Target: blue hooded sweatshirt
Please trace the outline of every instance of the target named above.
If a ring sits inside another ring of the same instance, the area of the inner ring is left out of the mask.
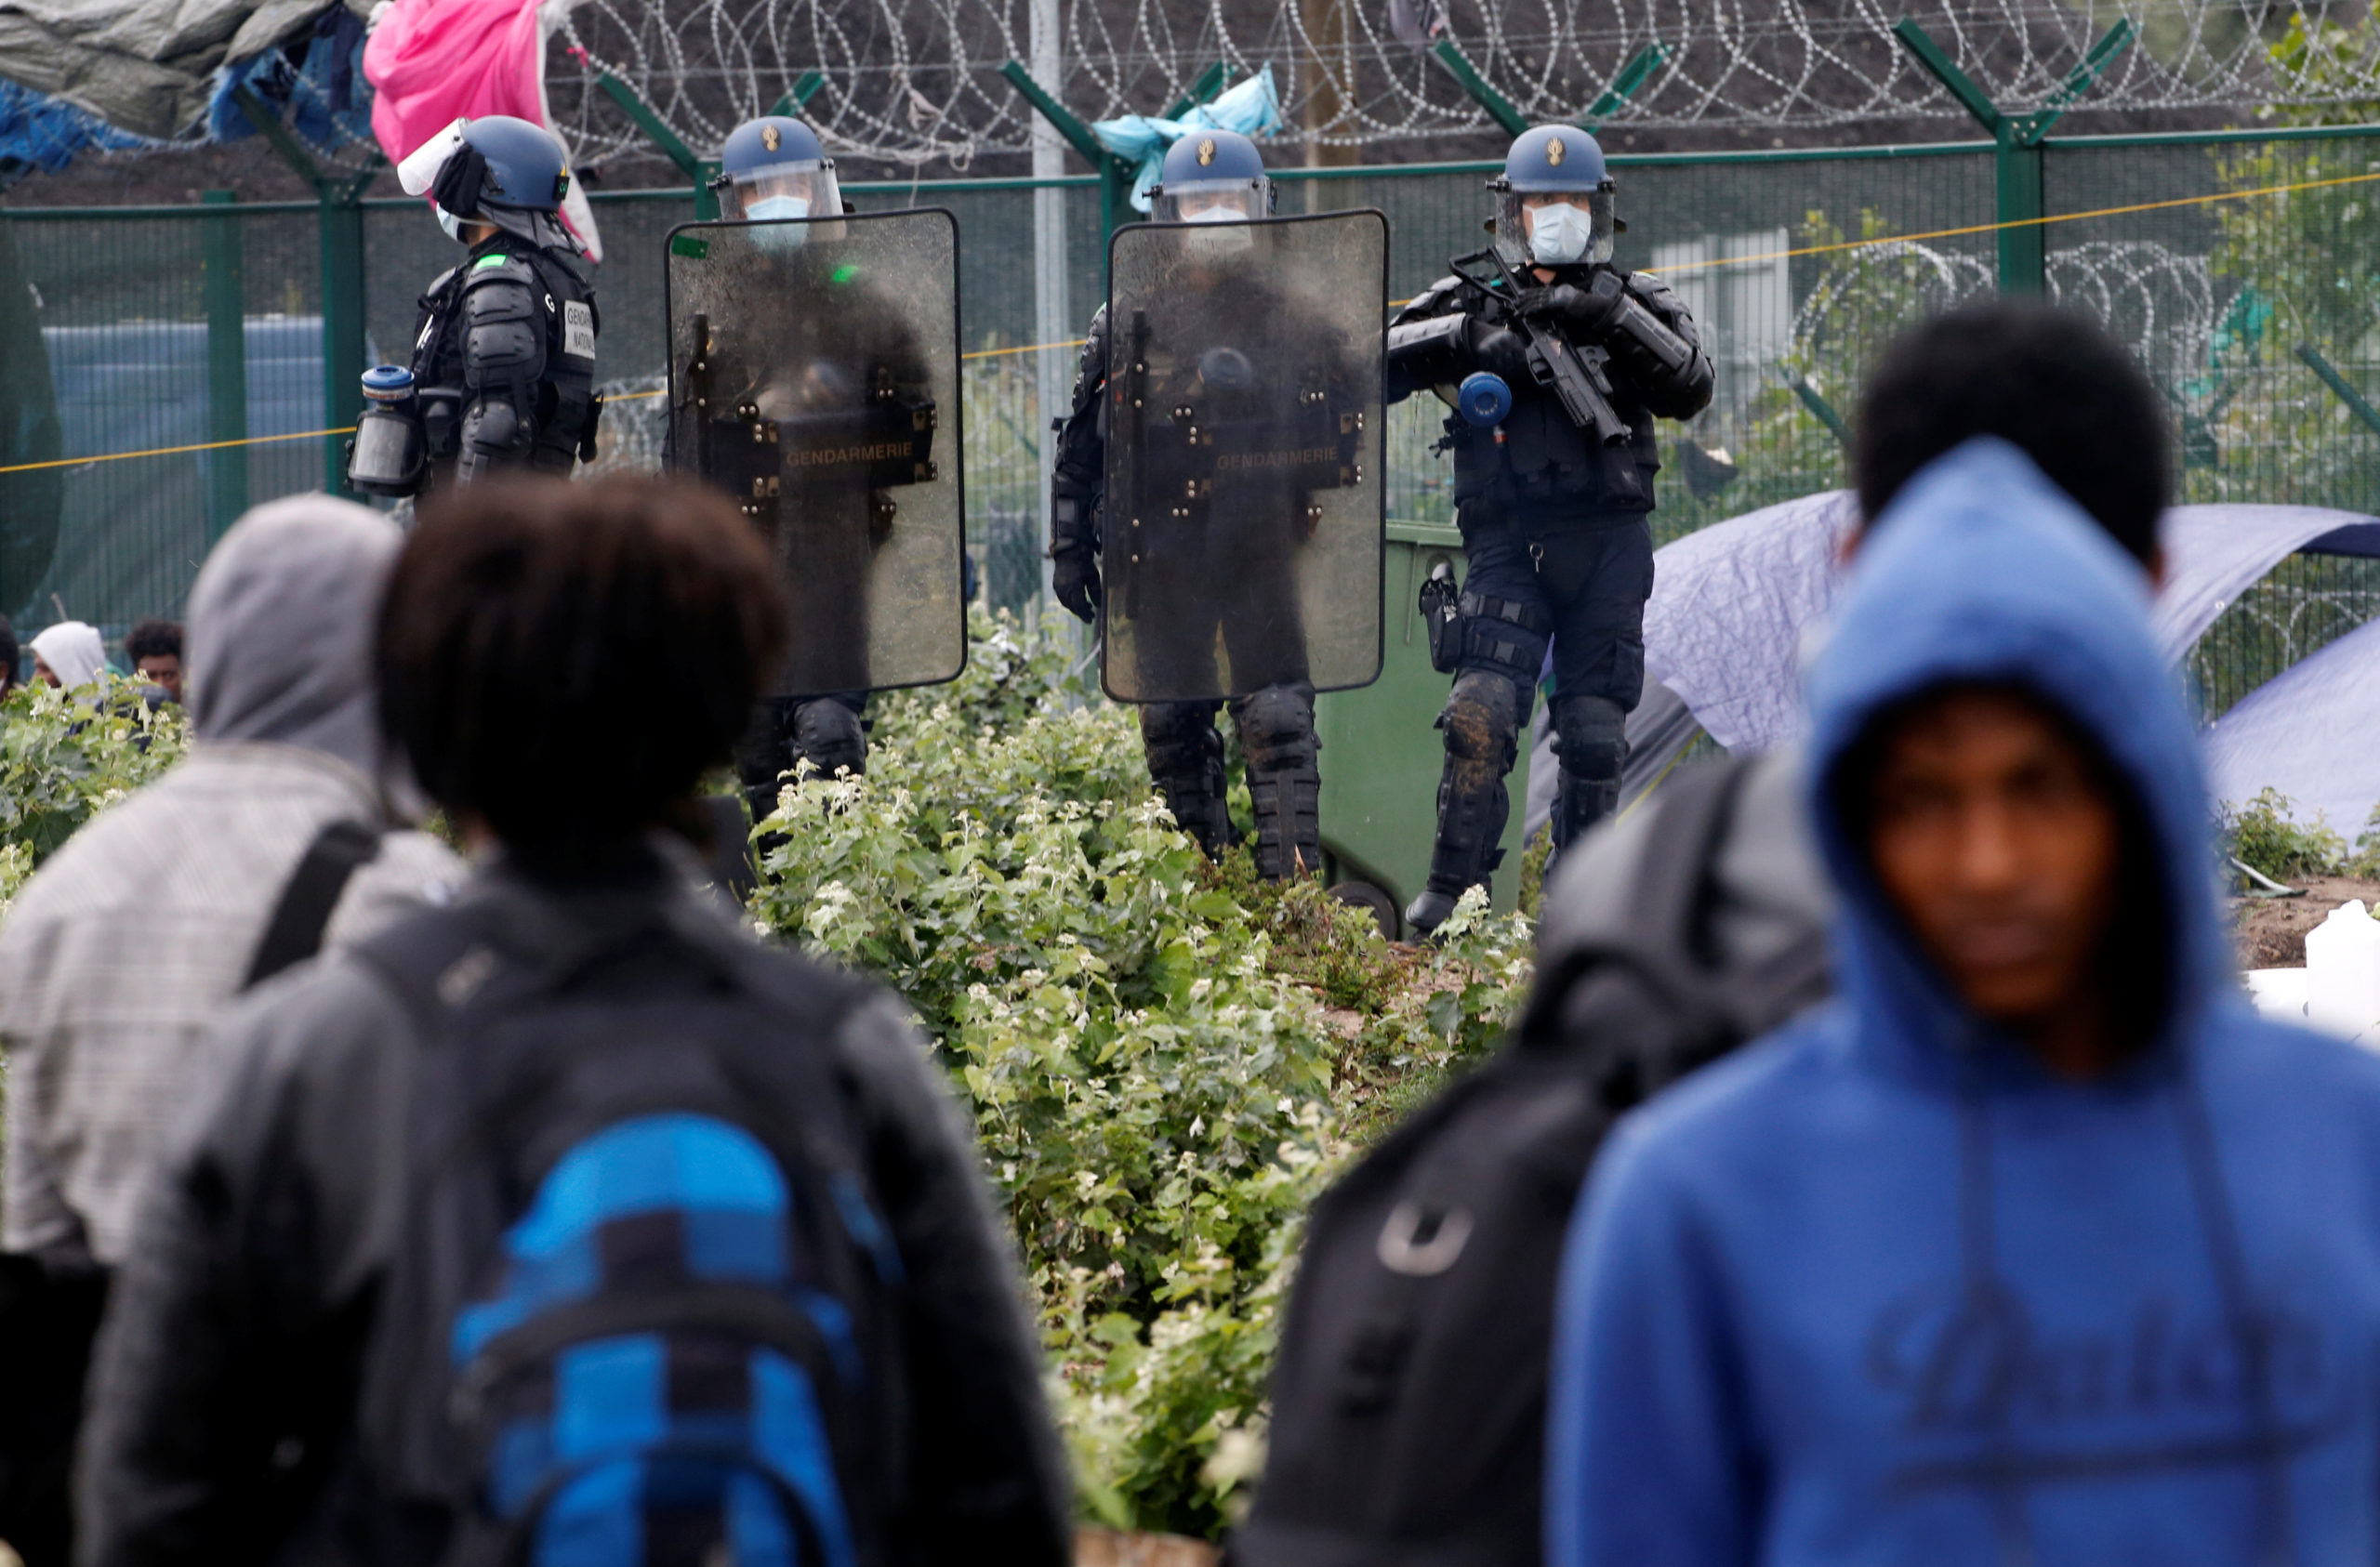
[[[2150,634],[2143,574],[2013,447],[1978,440],[1934,464],[1902,493],[1861,553],[1834,631],[1810,677],[1812,810],[1831,877],[1841,890],[1835,1002],[1665,1093],[1621,1123],[1591,1176],[1565,1258],[1548,1448],[1548,1549],[1551,1567],[2025,1565],[2031,1567],[2316,1566],[2380,1560],[2380,1057],[2256,1019],[2237,989],[2217,916],[2200,761],[2189,720]],[[2171,988],[2162,1030],[2122,1070],[2088,1085],[2057,1079],[1961,1006],[1891,913],[1828,798],[1826,779],[1884,707],[1961,679],[2017,683],[2065,712],[2101,746],[2154,849],[2164,887],[2144,899],[2162,927]]]

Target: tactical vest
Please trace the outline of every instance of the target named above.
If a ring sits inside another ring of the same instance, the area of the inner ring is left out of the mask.
[[[1606,446],[1571,421],[1553,391],[1525,379],[1512,386],[1512,410],[1497,429],[1482,429],[1453,415],[1445,421],[1445,445],[1455,456],[1455,500],[1536,511],[1551,508],[1566,514],[1643,513],[1654,506],[1654,477],[1659,467],[1652,418],[1623,366],[1615,361],[1606,365],[1613,388],[1612,408],[1631,428],[1628,441]],[[1461,297],[1466,313],[1476,313],[1480,300],[1467,289]]]
[[[546,339],[542,371],[534,384],[521,387],[522,412],[534,421],[535,437],[525,461],[536,471],[567,475],[590,450],[599,406],[594,391],[595,341],[600,326],[593,289],[562,257],[508,234],[499,234],[477,246],[463,264],[437,277],[421,298],[411,365],[416,387],[422,389],[431,461],[443,467],[456,458],[466,391],[462,321],[464,294],[471,280],[492,261],[522,271],[535,299]]]

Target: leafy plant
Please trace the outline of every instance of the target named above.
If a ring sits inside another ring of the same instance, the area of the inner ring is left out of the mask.
[[[87,702],[39,682],[18,687],[0,704],[0,913],[40,863],[97,811],[167,770],[182,754],[187,731],[178,706],[147,707],[135,685],[109,677],[97,699]]]
[[[2315,876],[2380,876],[2380,806],[2376,806],[2353,846],[2317,811],[2311,823],[2297,821],[2294,802],[2269,786],[2243,805],[2225,803],[2219,810],[2222,830],[2236,859],[2266,876],[2280,879]]]
[[[1334,904],[1316,885],[1259,882],[1244,851],[1210,867],[1152,795],[1130,713],[1085,702],[1055,644],[979,615],[969,671],[952,686],[883,701],[866,779],[807,779],[787,787],[763,831],[779,836],[750,908],[761,926],[881,979],[908,997],[973,1111],[983,1150],[1026,1259],[1085,1512],[1111,1524],[1211,1534],[1223,1526],[1260,1457],[1275,1323],[1304,1209],[1355,1147],[1349,1128],[1379,1125],[1366,1111],[1409,1082],[1413,1095],[1492,1045],[1528,971],[1528,923],[1467,902],[1435,950],[1392,949],[1365,912]]]

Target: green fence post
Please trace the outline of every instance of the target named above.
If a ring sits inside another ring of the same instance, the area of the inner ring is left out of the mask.
[[[1168,109],[1163,118],[1178,121],[1193,108],[1208,103],[1229,84],[1233,70],[1226,62],[1217,61],[1210,65],[1194,83],[1189,93]]]
[[[2309,344],[2300,343],[2295,347],[2294,353],[2342,402],[2357,418],[2376,434],[2380,434],[2380,414],[2334,365]]]
[[[1102,235],[1111,235],[1128,217],[1130,190],[1137,177],[1137,168],[1105,150],[1090,125],[1072,113],[1018,61],[1012,59],[1003,65],[999,73],[1047,120],[1101,178]]]
[[[608,72],[600,77],[598,85],[693,184],[696,221],[712,221],[720,216],[717,198],[708,182],[719,171],[719,165],[700,159],[627,82]]]
[[[826,83],[826,77],[822,71],[813,69],[804,72],[787,91],[778,99],[767,112],[773,116],[794,116],[802,113],[810,101]]]
[[[1919,63],[1946,87],[1994,140],[1999,286],[2004,294],[2040,295],[2046,292],[2043,174],[2043,140],[2050,126],[2084,93],[2134,36],[2129,20],[2120,20],[2096,40],[2056,90],[2036,110],[2022,115],[2003,113],[1978,85],[1965,75],[1915,20],[1903,16],[1892,30]]]
[[[317,192],[321,267],[321,313],[324,427],[333,430],[354,423],[360,415],[362,400],[360,380],[364,365],[363,193],[375,177],[377,166],[345,181],[324,174],[298,139],[247,87],[233,88],[234,101],[275,151]],[[324,438],[324,489],[335,494],[344,488],[343,443],[332,435]]]
[[[1465,91],[1502,129],[1506,135],[1516,138],[1529,127],[1529,123],[1517,108],[1491,87],[1451,39],[1440,39],[1432,53]]]
[[[244,279],[241,220],[234,210],[238,193],[229,191],[209,191],[201,199],[212,210],[204,222],[204,304],[207,327],[208,441],[213,442],[243,441],[247,437]],[[248,454],[244,445],[222,445],[205,454],[209,478],[207,526],[210,540],[219,537],[249,505]]]
[[[1664,46],[1655,42],[1640,51],[1623,67],[1607,89],[1597,98],[1576,123],[1593,135],[1606,117],[1623,105],[1667,59]]]
[[[1852,440],[1847,425],[1831,404],[1799,371],[1789,365],[1780,366],[1780,373],[1789,387],[1808,412],[1827,428],[1846,454],[1852,449]]]

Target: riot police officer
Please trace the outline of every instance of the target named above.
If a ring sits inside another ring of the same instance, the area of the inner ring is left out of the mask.
[[[550,132],[516,117],[490,116],[458,123],[406,164],[410,171],[443,152],[429,187],[442,229],[469,247],[463,264],[436,278],[421,299],[410,366],[434,483],[469,484],[495,471],[520,468],[566,477],[576,462],[593,458],[601,403],[593,389],[599,323],[593,288],[578,268],[579,246],[559,217],[569,178],[562,145]]]
[[[694,450],[674,453],[735,491],[785,567],[804,623],[781,679],[764,700],[737,755],[738,772],[756,819],[774,810],[783,776],[807,761],[825,776],[865,771],[867,688],[888,682],[870,659],[876,561],[896,518],[919,511],[906,484],[922,472],[886,476],[882,467],[813,460],[872,441],[884,418],[936,426],[928,352],[899,294],[906,286],[842,246],[846,224],[820,221],[846,214],[834,165],[812,128],[794,117],[769,114],[739,125],[724,141],[716,188],[725,220],[749,224],[747,257],[714,298],[694,394],[711,405],[709,416],[772,432],[760,467],[744,475],[723,423],[692,427]],[[766,496],[749,494],[756,478]]]
[[[1596,140],[1572,125],[1532,127],[1512,144],[1503,174],[1488,182],[1497,198],[1493,249],[1467,258],[1399,313],[1389,328],[1389,399],[1434,389],[1451,403],[1467,377],[1485,371],[1507,384],[1511,406],[1500,422],[1446,421],[1469,573],[1457,597],[1447,584],[1424,590],[1435,665],[1455,679],[1438,721],[1446,748],[1430,876],[1406,917],[1422,934],[1441,924],[1467,888],[1486,884],[1501,859],[1510,772],[1551,641],[1555,751],[1562,770],[1552,827],[1556,849],[1616,808],[1625,751],[1624,720],[1642,694],[1644,607],[1651,590],[1656,417],[1688,419],[1709,404],[1713,376],[1688,312],[1659,280],[1613,267],[1615,186]]]
[[[1142,601],[1132,608],[1134,676],[1151,690],[1224,689],[1246,760],[1257,831],[1257,870],[1275,879],[1320,871],[1318,744],[1296,571],[1298,516],[1292,481],[1259,467],[1193,483],[1207,497],[1203,513],[1174,525],[1200,535],[1169,560],[1153,541],[1135,585]],[[1210,347],[1201,383],[1219,410],[1289,391],[1287,371],[1294,360],[1322,366],[1310,373],[1322,383],[1353,379],[1333,363],[1327,333],[1311,325],[1251,260],[1254,234],[1221,229],[1186,233],[1178,309],[1151,311],[1139,324],[1172,357],[1200,358],[1194,344],[1221,314],[1247,323],[1250,343]],[[1124,438],[1106,425],[1111,353],[1130,358],[1104,306],[1089,329],[1068,416],[1052,424],[1059,437],[1052,487],[1053,585],[1061,604],[1088,623],[1102,613],[1100,558],[1110,442]],[[1225,797],[1224,744],[1215,721],[1226,700],[1138,700],[1147,766],[1177,823],[1217,857],[1235,840]],[[1254,143],[1232,131],[1197,129],[1170,149],[1152,195],[1155,220],[1197,225],[1243,225],[1270,215],[1273,187]],[[1213,685],[1218,642],[1229,665],[1229,680]],[[1111,625],[1107,653],[1117,657]]]

